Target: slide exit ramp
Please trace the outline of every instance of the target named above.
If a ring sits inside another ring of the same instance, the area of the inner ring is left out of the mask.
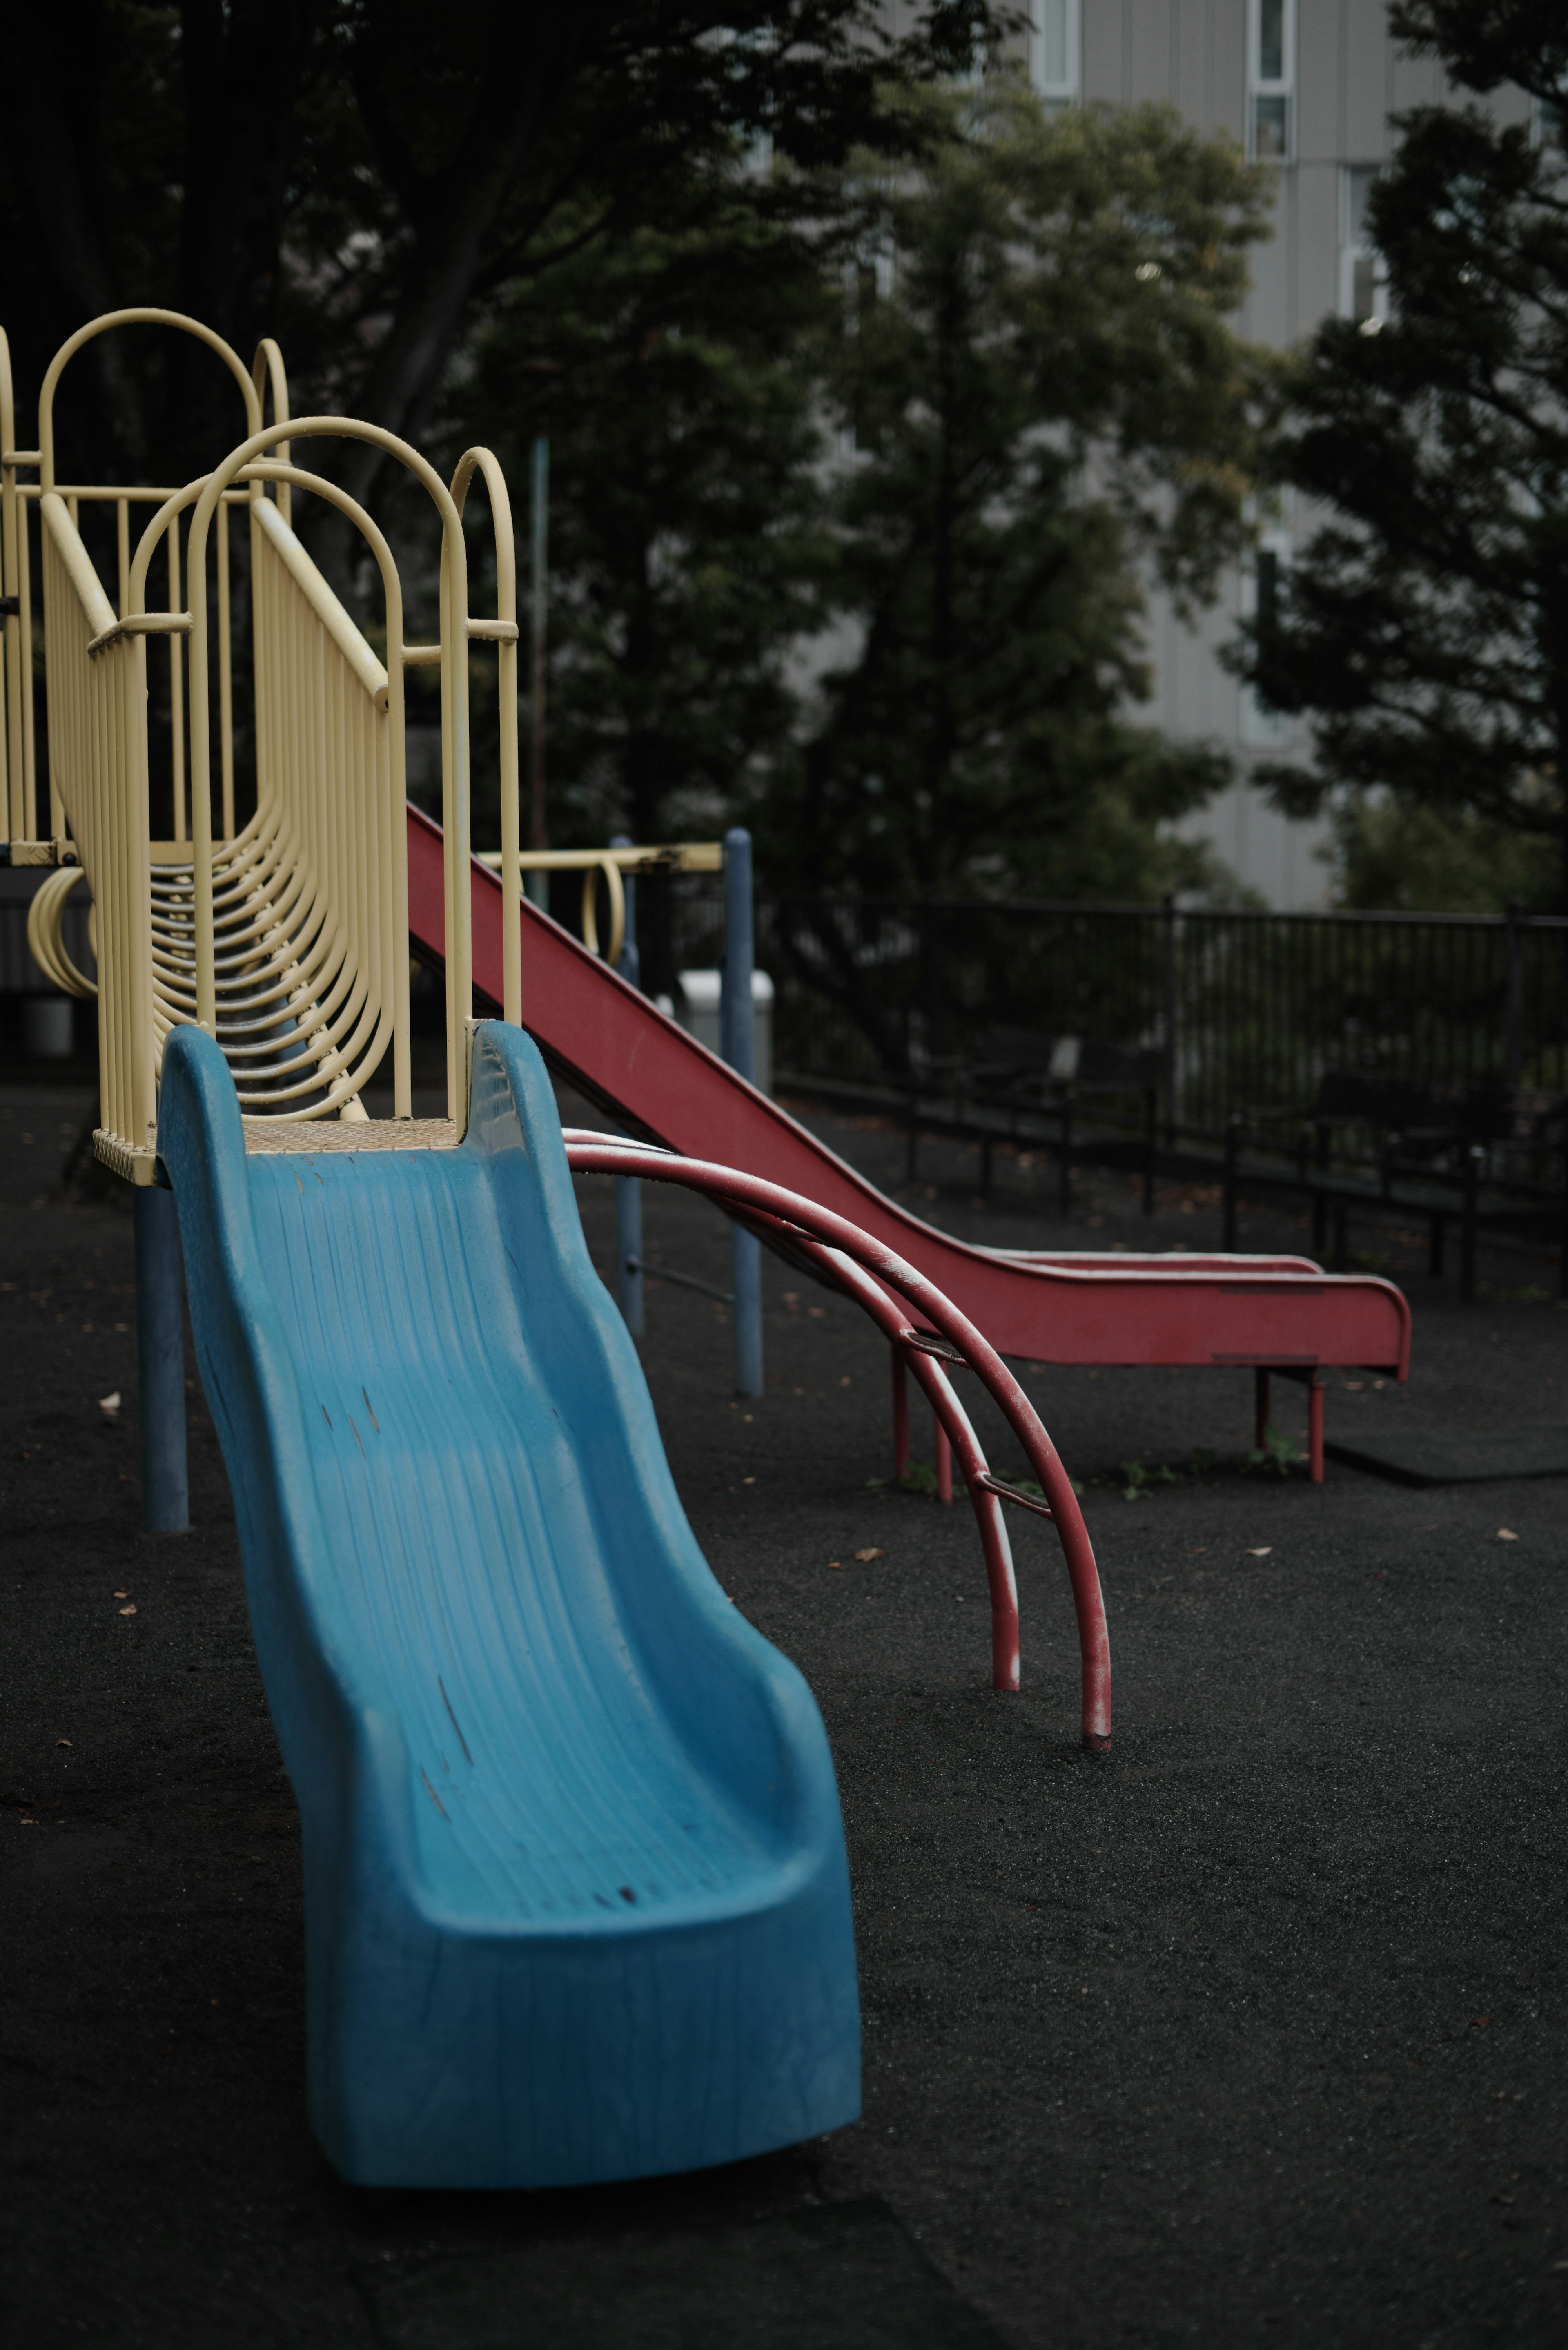
[[[587,1254],[549,1079],[528,1038],[497,1023],[477,1036],[466,1136],[431,1149],[390,1123],[247,1143],[234,1081],[218,1045],[189,1024],[164,1049],[158,1146],[177,1199],[197,1349],[234,1498],[257,1652],[304,1828],[310,2116],[327,2155],[350,2182],[396,2187],[532,2188],[680,2171],[801,2141],[858,2113],[858,2015],[844,1840],[826,1736],[805,1680],[725,1599],[701,1555],[672,1486],[636,1352]]]
[[[522,1020],[555,1067],[620,1122],[674,1150],[727,1165],[806,1196],[887,1243],[939,1286],[1002,1353],[1055,1364],[1247,1366],[1311,1377],[1321,1365],[1366,1366],[1402,1380],[1409,1372],[1410,1312],[1395,1285],[1372,1276],[1326,1274],[1307,1258],[1018,1254],[977,1248],[935,1230],[892,1201],[547,917],[524,901],[517,909],[522,930]],[[440,966],[445,940],[441,829],[410,808],[408,864],[410,926],[420,958]],[[472,975],[475,991],[499,1005],[503,989],[503,892],[497,877],[476,859],[472,865]],[[1321,1475],[1321,1391],[1314,1388],[1314,1471]]]

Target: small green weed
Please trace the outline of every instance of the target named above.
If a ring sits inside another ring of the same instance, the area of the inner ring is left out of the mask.
[[[1119,1464],[1118,1473],[1122,1481],[1121,1489],[1123,1501],[1135,1502],[1142,1498],[1152,1498],[1152,1488],[1157,1484],[1171,1484],[1178,1482],[1178,1473],[1168,1464],[1161,1464],[1151,1470],[1146,1469],[1142,1461],[1135,1459]]]
[[[1293,1438],[1276,1430],[1271,1425],[1265,1429],[1263,1447],[1251,1450],[1244,1457],[1241,1465],[1243,1475],[1256,1470],[1284,1477],[1305,1466],[1305,1457],[1300,1446]]]

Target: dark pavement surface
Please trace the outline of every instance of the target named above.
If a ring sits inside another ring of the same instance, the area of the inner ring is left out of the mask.
[[[89,1105],[67,1088],[0,1091],[0,1505],[5,1633],[0,1673],[5,2160],[0,2290],[5,2344],[483,2350],[594,2343],[665,2350],[1217,2344],[1454,2350],[1568,2340],[1568,2149],[1564,2143],[1564,1482],[1551,1478],[1413,1492],[1332,1463],[1324,1489],[1239,1464],[1251,1430],[1248,1373],[1033,1371],[1027,1382],[1085,1495],[1107,1596],[1116,1680],[1116,1752],[1102,1762],[1078,1750],[1071,1608],[1048,1527],[1018,1521],[1024,1694],[989,1692],[984,1573],[968,1510],[888,1491],[887,1355],[852,1307],[767,1263],[768,1396],[732,1400],[726,1311],[687,1289],[650,1280],[645,1361],[682,1497],[721,1584],[808,1675],[834,1742],[849,1840],[865,2013],[866,2116],[833,2138],[729,2170],[613,2189],[494,2197],[371,2194],[338,2185],[304,2123],[298,1830],[250,1648],[226,1480],[201,1399],[192,1396],[192,1533],[161,1542],[139,1534],[130,1226],[122,1194],[61,1203],[59,1162]],[[1332,1374],[1328,1433],[1568,1424],[1568,1326],[1546,1264],[1489,1255],[1476,1307],[1422,1276],[1419,1235],[1357,1234],[1409,1288],[1417,1318],[1410,1389]],[[972,1154],[929,1145],[913,1205],[999,1244],[1215,1245],[1218,1201],[1170,1191],[1147,1224],[1120,1178],[1087,1187],[1068,1229],[1025,1193],[1045,1172],[999,1159],[999,1201],[972,1203]],[[723,1286],[727,1228],[700,1202],[649,1193],[648,1256]],[[897,1181],[897,1136],[812,1119],[877,1180]],[[609,1185],[582,1186],[590,1242],[608,1263]],[[1254,1215],[1242,1245],[1303,1247],[1302,1228]],[[1277,1417],[1299,1436],[1305,1402],[1284,1388]]]

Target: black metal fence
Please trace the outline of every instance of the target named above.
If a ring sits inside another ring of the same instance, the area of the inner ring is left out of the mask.
[[[757,906],[757,960],[775,981],[774,1064],[779,1075],[897,1085],[940,1065],[982,1055],[987,1030],[1003,1025],[1161,1050],[1166,1074],[1162,1118],[1168,1129],[1218,1137],[1232,1109],[1308,1102],[1324,1068],[1344,1066],[1449,1084],[1484,1080],[1568,1092],[1568,918],[1192,911],[1168,906],[881,901],[763,898]],[[709,966],[722,959],[722,902],[710,890],[677,884],[670,940],[680,967]]]

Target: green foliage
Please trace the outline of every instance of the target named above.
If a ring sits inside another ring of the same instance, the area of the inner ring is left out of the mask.
[[[910,1460],[898,1482],[900,1490],[912,1494],[934,1498],[938,1492],[938,1477],[934,1463],[922,1460]]]
[[[1145,1468],[1140,1460],[1136,1459],[1119,1463],[1122,1499],[1128,1502],[1153,1497],[1153,1490],[1157,1485],[1176,1483],[1179,1480],[1178,1473],[1168,1464],[1160,1464],[1152,1470]]]
[[[1376,793],[1348,796],[1334,811],[1336,901],[1349,910],[1503,913],[1511,900],[1532,912],[1552,911],[1557,889],[1556,858],[1543,840],[1468,812]]]
[[[124,304],[161,304],[193,314],[224,333],[247,361],[259,334],[279,335],[296,374],[296,405],[362,414],[418,440],[425,431],[483,306],[534,274],[564,234],[613,234],[664,220],[692,173],[760,139],[797,169],[821,170],[895,131],[877,99],[882,80],[962,71],[999,27],[985,0],[928,0],[890,33],[876,0],[578,0],[573,7],[520,9],[501,0],[451,0],[439,10],[388,0],[56,0],[7,20],[9,82],[26,94],[0,146],[0,234],[6,324],[22,382],[36,385],[57,344],[88,316]],[[62,446],[85,479],[113,478],[116,464],[162,459],[161,479],[187,478],[192,440],[233,445],[234,396],[210,356],[143,334],[131,363],[122,337],[96,344],[84,371],[99,398],[71,402]],[[363,494],[383,465],[363,449],[342,456],[342,475]]]
[[[1371,200],[1370,225],[1387,271],[1390,316],[1380,330],[1335,319],[1321,328],[1294,375],[1282,476],[1332,510],[1241,661],[1258,691],[1273,707],[1311,716],[1316,765],[1271,773],[1279,804],[1298,814],[1319,808],[1338,785],[1358,793],[1382,788],[1407,805],[1473,823],[1472,847],[1501,831],[1560,853],[1568,811],[1562,782],[1568,741],[1568,164],[1558,134],[1535,140],[1526,124],[1501,125],[1478,107],[1423,107],[1397,119],[1403,142]],[[1393,12],[1394,28],[1438,58],[1451,81],[1483,93],[1506,79],[1534,95],[1558,127],[1568,98],[1568,52],[1561,7],[1535,0],[1409,0]],[[1419,867],[1434,847],[1430,833],[1409,839]]]
[[[757,813],[771,870],[804,884],[849,884],[875,894],[1017,890],[1147,894],[1196,877],[1158,827],[1207,798],[1227,774],[1221,759],[1127,724],[1124,707],[1147,693],[1141,577],[1152,571],[1188,611],[1211,596],[1223,562],[1240,546],[1267,402],[1268,368],[1225,324],[1244,290],[1246,245],[1264,233],[1262,182],[1227,142],[1191,135],[1165,109],[1075,110],[1051,120],[1020,79],[1000,75],[980,95],[904,90],[890,101],[924,153],[920,168],[888,174],[864,158],[845,194],[860,211],[860,266],[826,360],[846,458],[835,500],[840,560],[832,592],[847,655],[831,663],[796,771]]]
[[[1127,721],[1146,686],[1141,581],[1153,576],[1196,609],[1237,546],[1268,401],[1267,367],[1230,333],[1250,241],[1264,232],[1262,177],[1154,109],[1046,119],[1023,83],[1003,72],[955,95],[953,80],[1007,20],[981,0],[930,0],[891,34],[878,0],[675,0],[521,14],[482,0],[420,15],[406,0],[64,1],[18,18],[12,66],[30,95],[0,156],[1,314],[28,391],[61,338],[90,313],[122,303],[166,304],[211,320],[247,356],[263,331],[283,341],[296,409],[358,412],[454,455],[477,440],[499,448],[521,508],[531,438],[552,441],[551,824],[556,839],[666,834],[751,814],[774,883],[1136,897],[1217,883],[1210,860],[1168,828],[1224,780],[1224,762]],[[208,352],[147,333],[92,344],[62,403],[61,463],[80,478],[181,478],[237,437],[234,392]],[[413,504],[374,451],[323,443],[315,458],[379,513],[405,553]],[[475,667],[475,824],[493,837],[493,671]],[[355,545],[340,518],[301,497],[296,516],[352,600]],[[488,526],[475,494],[476,594],[483,594]]]
[[[532,437],[551,439],[550,805],[553,840],[601,839],[621,827],[643,841],[714,827],[761,759],[785,742],[795,706],[784,670],[790,642],[815,625],[827,547],[815,479],[820,443],[808,354],[821,333],[826,290],[817,250],[754,181],[718,169],[692,175],[666,224],[566,245],[565,256],[497,301],[475,338],[472,364],[453,393],[452,430],[494,446],[514,483],[524,482]]]
[[[1241,1461],[1241,1473],[1256,1471],[1282,1477],[1305,1470],[1307,1463],[1302,1449],[1293,1438],[1274,1429],[1272,1425],[1265,1428],[1263,1447],[1250,1450]]]

